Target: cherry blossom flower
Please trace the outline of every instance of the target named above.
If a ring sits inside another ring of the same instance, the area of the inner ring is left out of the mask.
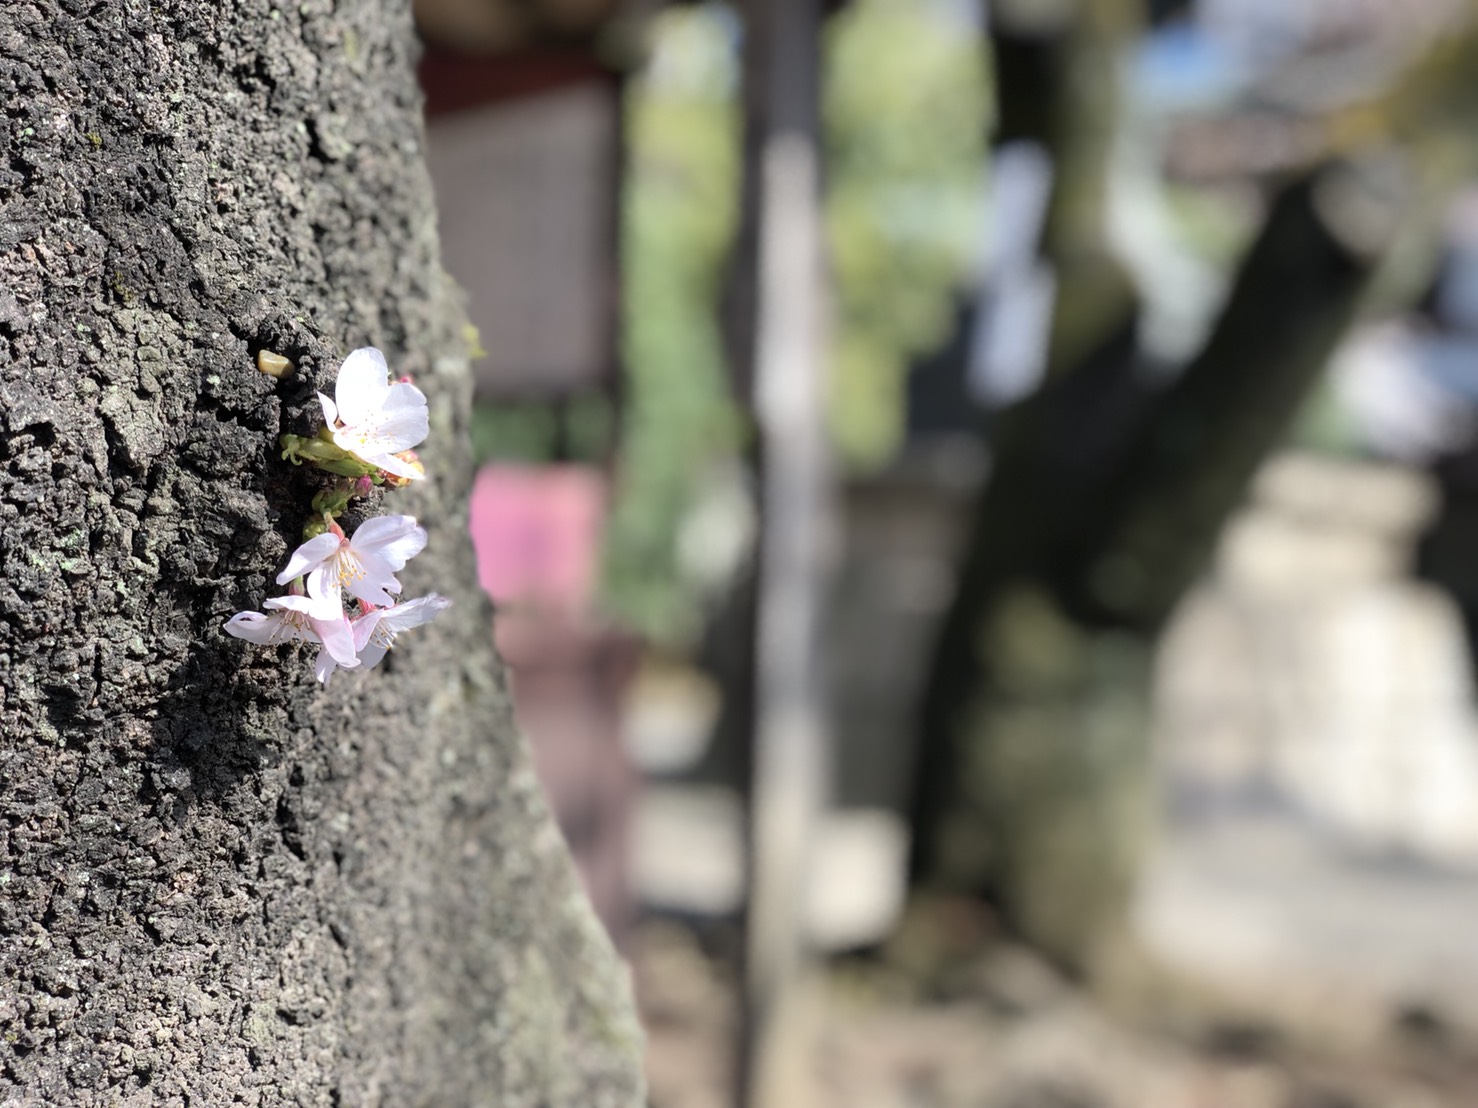
[[[359,665],[354,633],[340,603],[334,599],[292,594],[263,602],[270,614],[248,611],[235,614],[223,627],[228,634],[260,645],[274,645],[295,640],[321,644],[320,656],[326,656],[339,666],[350,669]],[[326,676],[319,674],[319,680],[326,680]]]
[[[402,590],[394,574],[425,547],[428,536],[411,515],[386,515],[365,520],[349,538],[334,524],[330,530],[303,543],[295,550],[286,567],[277,577],[279,585],[307,573],[308,595],[340,603],[341,589],[369,604],[387,607],[395,603],[393,596]]]
[[[425,440],[429,429],[426,397],[405,379],[390,385],[388,367],[382,353],[373,347],[357,349],[349,354],[340,367],[333,400],[320,391],[317,395],[335,444],[365,462],[399,478],[414,480],[425,476],[421,469],[396,456]]]
[[[359,661],[367,668],[374,668],[392,647],[396,636],[400,633],[429,622],[452,604],[448,598],[433,593],[390,607],[370,610],[353,622],[354,637]]]
[[[356,663],[366,670],[377,665],[392,647],[397,634],[429,622],[452,604],[450,600],[437,594],[430,594],[386,608],[367,607],[363,614],[351,621],[355,647],[358,652]],[[320,650],[315,663],[315,673],[324,684],[337,665],[343,665],[338,656],[325,648]]]

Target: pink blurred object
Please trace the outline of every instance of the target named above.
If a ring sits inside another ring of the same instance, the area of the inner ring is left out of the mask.
[[[480,584],[496,602],[579,615],[588,609],[595,589],[606,500],[605,480],[594,469],[574,466],[527,467],[492,464],[479,471],[470,502],[470,531],[477,555]]]

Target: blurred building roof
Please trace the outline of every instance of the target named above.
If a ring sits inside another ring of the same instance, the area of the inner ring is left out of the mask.
[[[414,6],[417,23],[423,35],[432,43],[453,44],[459,49],[484,56],[505,55],[558,43],[569,44],[595,38],[619,14],[634,14],[657,4],[627,0],[415,0]]]
[[[432,118],[428,126],[428,158],[440,216],[444,265],[466,292],[469,313],[487,353],[476,366],[479,389],[496,394],[562,392],[589,385],[610,370],[614,327],[618,101],[611,82],[587,82]]]

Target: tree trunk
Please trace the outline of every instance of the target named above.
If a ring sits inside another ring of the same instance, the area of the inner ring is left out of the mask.
[[[0,176],[0,839],[0,1097],[6,1105],[639,1105],[639,1040],[622,971],[580,893],[515,733],[465,530],[470,377],[462,317],[440,267],[423,150],[409,11],[386,0],[269,2],[11,0],[0,15],[0,99],[7,116]],[[457,605],[371,673],[342,673],[321,690],[303,647],[257,648],[222,635],[224,620],[282,591],[272,582],[307,518],[314,477],[279,460],[279,432],[309,433],[344,351],[375,344],[430,397],[427,480],[388,495],[386,509],[420,517],[431,544],[405,571],[406,596],[441,591]],[[263,348],[292,358],[299,371],[281,382],[254,368]]]

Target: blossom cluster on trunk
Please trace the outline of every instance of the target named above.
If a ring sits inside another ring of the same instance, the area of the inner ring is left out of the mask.
[[[316,437],[282,435],[283,458],[297,464],[309,464],[340,479],[314,496],[312,518],[299,545],[276,580],[289,588],[287,595],[264,601],[265,612],[245,611],[234,615],[223,627],[228,634],[264,646],[299,640],[319,645],[313,672],[324,684],[336,668],[372,668],[383,659],[399,633],[433,620],[451,601],[435,593],[407,601],[397,599],[403,588],[395,575],[426,546],[427,534],[411,515],[385,515],[366,520],[349,536],[335,520],[353,498],[367,495],[374,486],[398,487],[424,477],[424,470],[413,450],[429,433],[426,397],[407,378],[390,384],[388,364],[377,348],[353,350],[339,369],[334,398],[318,393],[326,424]]]

